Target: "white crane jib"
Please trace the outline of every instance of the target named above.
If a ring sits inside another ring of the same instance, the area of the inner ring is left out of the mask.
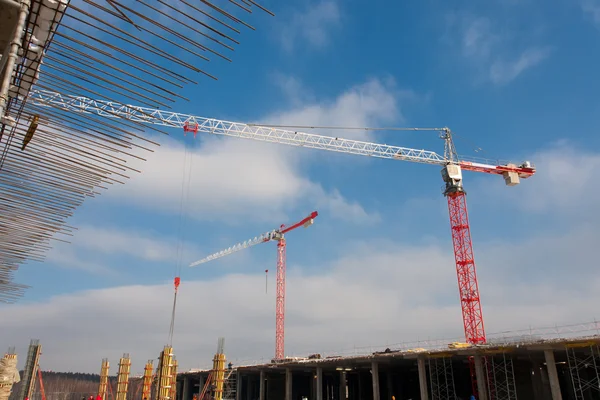
[[[193,267],[230,254],[253,246],[262,243],[267,242],[276,238],[279,233],[277,229],[269,232],[264,233],[251,239],[234,245],[226,249],[222,250],[190,264],[189,267]]]
[[[59,108],[74,112],[98,115],[111,118],[121,118],[137,122],[184,129],[195,134],[199,132],[316,149],[388,159],[391,159],[444,166],[454,164],[460,167],[456,174],[460,175],[460,169],[500,175],[504,175],[506,184],[511,186],[519,183],[519,178],[527,178],[535,174],[535,169],[528,161],[518,166],[514,164],[483,163],[479,160],[471,160],[462,157],[457,159],[450,130],[446,128],[410,128],[416,130],[427,130],[440,132],[440,136],[445,142],[445,154],[441,155],[432,151],[415,149],[326,136],[270,127],[246,124],[196,116],[185,114],[100,100],[96,100],[81,96],[73,96],[37,89],[31,91],[28,98],[33,104]]]

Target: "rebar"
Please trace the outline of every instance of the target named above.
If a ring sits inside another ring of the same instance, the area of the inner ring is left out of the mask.
[[[37,88],[77,96],[93,97],[123,103],[127,100],[165,110],[177,99],[188,100],[185,91],[189,85],[198,84],[194,75],[200,74],[211,79],[218,79],[210,70],[212,56],[228,62],[233,58],[219,51],[234,51],[243,28],[256,29],[242,18],[257,10],[274,15],[254,1],[229,1],[216,5],[208,1],[83,0],[30,0],[22,29],[17,32],[19,44],[13,68],[6,68],[1,80],[8,91],[0,111],[0,278],[0,302],[14,302],[24,295],[27,286],[12,282],[18,267],[28,261],[42,261],[55,242],[66,242],[77,230],[67,225],[67,220],[86,198],[96,196],[114,184],[122,184],[141,170],[128,166],[132,159],[145,160],[143,153],[154,150],[158,143],[150,139],[149,132],[167,133],[163,130],[137,122],[29,104],[27,97],[31,89]]]

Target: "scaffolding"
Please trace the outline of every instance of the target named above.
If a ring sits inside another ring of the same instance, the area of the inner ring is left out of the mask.
[[[23,400],[30,399],[35,388],[37,373],[39,366],[39,359],[41,352],[41,346],[38,339],[32,339],[30,343],[25,366],[23,372],[22,383],[19,398]]]
[[[586,400],[592,398],[600,393],[600,351],[597,344],[583,346],[581,345],[567,345],[566,348],[567,361],[575,398],[575,400]]]
[[[485,363],[487,371],[488,381],[487,389],[488,393],[488,398],[491,400],[517,400],[516,380],[515,379],[513,362],[512,358],[504,353],[504,352],[495,356],[489,356],[485,357]]]
[[[223,387],[223,395],[222,400],[237,400],[237,369],[230,369],[226,374]]]
[[[452,400],[456,399],[454,379],[452,361],[451,357],[439,357],[435,358],[430,358],[428,362],[430,379],[431,400]]]
[[[129,381],[129,377],[131,365],[130,357],[128,353],[125,353],[119,362],[119,370],[117,380],[117,391],[116,400],[126,400],[127,396]]]
[[[100,397],[100,400],[106,400],[107,391],[108,387],[108,377],[110,364],[107,358],[103,358],[102,361],[101,367],[100,380],[98,392],[98,396]]]

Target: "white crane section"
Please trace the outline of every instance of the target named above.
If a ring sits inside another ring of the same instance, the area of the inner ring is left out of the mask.
[[[326,136],[262,126],[227,121],[118,103],[107,101],[90,99],[86,97],[66,95],[54,92],[37,89],[30,92],[29,101],[40,106],[56,107],[74,112],[98,115],[111,118],[123,118],[132,121],[177,128],[182,128],[186,131],[195,133],[199,132],[254,140],[351,154],[445,166],[451,163],[457,163],[461,169],[503,175],[511,174],[510,185],[517,184],[519,178],[527,178],[535,173],[535,168],[527,162],[519,166],[512,164],[502,165],[481,163],[463,158],[454,161],[449,154],[441,155],[432,151],[415,149]],[[431,128],[430,131],[438,131],[446,142],[451,141],[450,129],[446,128]],[[428,130],[421,128],[413,128],[417,130]]]
[[[273,230],[273,231],[262,234],[251,239],[237,244],[216,253],[210,255],[202,259],[197,261],[190,264],[189,267],[193,267],[230,254],[253,246],[262,243],[272,240],[276,237],[278,233],[277,230]]]

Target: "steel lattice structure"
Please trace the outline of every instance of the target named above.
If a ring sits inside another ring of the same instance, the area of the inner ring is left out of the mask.
[[[567,346],[566,351],[568,366],[574,395],[576,400],[584,400],[590,398],[589,396],[596,396],[600,395],[600,349],[596,344],[585,348],[577,347]]]
[[[286,282],[286,242],[284,237],[282,237],[277,246],[277,254],[276,287],[276,329],[275,352],[275,359],[279,360],[283,359],[285,354],[284,349],[284,345],[285,335],[284,331],[285,327],[285,304]]]
[[[249,16],[256,20],[272,13],[253,0],[197,1],[179,0],[176,6],[165,0],[3,0],[0,4],[0,50],[9,49],[0,56],[0,188],[3,194],[0,198],[0,302],[14,302],[23,295],[26,287],[13,282],[17,267],[28,261],[42,261],[55,241],[67,241],[76,229],[65,222],[86,198],[95,196],[112,184],[125,182],[130,173],[140,173],[127,165],[131,158],[143,159],[145,152],[153,150],[157,143],[147,139],[147,130],[163,132],[155,127],[132,120],[103,118],[99,115],[76,113],[54,107],[41,107],[28,101],[30,94],[38,90],[102,98],[118,102],[134,101],[155,108],[169,109],[175,101],[186,100],[184,89],[198,83],[198,74],[208,79],[218,79],[213,71],[232,61],[230,54],[240,44],[239,37],[242,32],[257,29],[246,20]]]
[[[466,200],[466,196],[464,191],[451,192],[447,194],[452,237],[453,241],[460,299],[462,307],[464,330],[470,333],[468,338],[470,343],[475,344],[480,344],[485,343],[486,339],[477,279],[469,224]]]
[[[502,353],[494,356],[489,356],[485,358],[486,362],[486,366],[488,373],[489,380],[488,391],[488,398],[496,400],[518,400],[514,370],[513,361],[511,357],[505,353]]]
[[[432,400],[452,400],[456,399],[453,367],[451,358],[447,357],[441,357],[439,358],[432,358],[428,360],[431,397]]]

